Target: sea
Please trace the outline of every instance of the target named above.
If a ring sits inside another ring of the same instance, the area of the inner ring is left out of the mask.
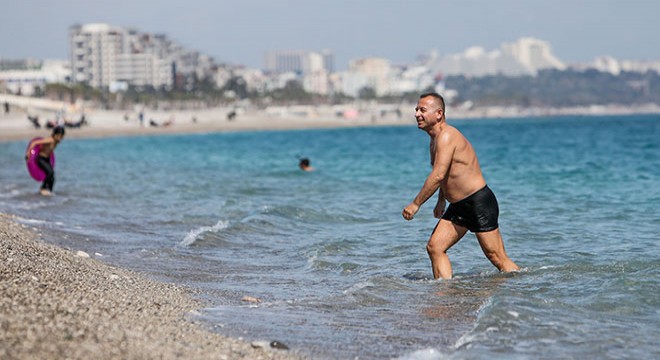
[[[0,143],[0,212],[16,215],[21,223],[37,228],[45,240],[75,251],[81,250],[107,263],[135,270],[156,279],[194,288],[207,305],[194,317],[212,331],[248,341],[276,341],[312,359],[555,359],[574,358],[623,359],[660,358],[660,144],[660,115],[628,115],[624,116],[576,116],[458,120],[448,120],[473,143],[487,182],[500,201],[500,229],[509,255],[523,270],[514,274],[499,273],[484,256],[473,234],[469,233],[448,252],[454,271],[453,280],[433,280],[425,245],[437,221],[432,215],[435,201],[430,200],[410,223],[401,217],[402,209],[416,196],[430,170],[428,135],[414,126],[398,126],[77,139],[65,139],[56,150],[55,197],[38,196],[39,184],[29,177],[23,159],[27,141]],[[297,168],[300,157],[308,157],[316,171],[304,172]]]

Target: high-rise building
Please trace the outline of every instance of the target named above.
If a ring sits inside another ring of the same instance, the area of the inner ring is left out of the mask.
[[[320,53],[300,50],[293,51],[274,51],[266,53],[264,60],[265,64],[264,68],[268,71],[281,73],[288,72],[293,72],[301,75],[321,71],[332,72],[334,67],[334,56],[328,49]]]
[[[514,59],[524,67],[529,73],[534,74],[541,69],[552,68],[562,70],[566,68],[565,64],[552,54],[550,45],[548,42],[533,38],[527,37],[518,39],[515,43],[504,43],[501,48],[504,56],[509,56]]]
[[[118,82],[139,86],[159,88],[169,88],[175,85],[175,79],[183,79],[194,74],[199,78],[205,77],[213,66],[213,59],[182,47],[169,40],[165,35],[144,33],[131,29],[116,27],[106,24],[73,25],[70,29],[70,57],[72,72],[72,81],[86,83],[95,88],[107,88]]]
[[[326,49],[325,49],[321,51],[321,54],[323,58],[323,66],[325,70],[329,73],[331,73],[335,72],[335,64],[334,55],[330,50]]]
[[[117,80],[116,75],[116,62],[117,56],[123,52],[125,35],[123,29],[105,24],[87,24],[71,26],[69,35],[70,43],[70,56],[72,76],[72,81],[86,83],[93,87],[98,88],[107,87],[113,82]]]

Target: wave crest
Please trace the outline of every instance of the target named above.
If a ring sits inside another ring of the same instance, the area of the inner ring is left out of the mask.
[[[195,243],[199,238],[202,234],[210,232],[216,233],[224,229],[228,228],[229,224],[228,221],[220,220],[213,226],[203,226],[193,230],[189,231],[187,235],[184,238],[179,244],[181,246],[189,246]]]

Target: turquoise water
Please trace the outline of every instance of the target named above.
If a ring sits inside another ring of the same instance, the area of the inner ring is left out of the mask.
[[[277,340],[297,351],[321,359],[369,359],[580,358],[658,358],[660,351],[655,335],[660,329],[660,116],[628,116],[624,117],[575,117],[450,121],[470,139],[479,156],[486,179],[500,201],[500,224],[508,254],[525,269],[516,275],[498,274],[483,255],[472,233],[449,251],[456,279],[434,282],[424,246],[435,223],[428,203],[411,223],[401,219],[401,210],[415,196],[429,171],[428,136],[413,126],[76,140],[67,138],[57,150],[55,198],[37,196],[38,184],[29,178],[22,161],[25,142],[0,143],[0,211],[17,214],[24,223],[39,227],[49,240],[76,250],[81,249],[106,261],[200,289],[211,304],[200,317],[216,332],[249,340]],[[317,170],[307,174],[297,169],[297,156],[308,156]],[[241,301],[244,295],[260,298],[260,304]]]

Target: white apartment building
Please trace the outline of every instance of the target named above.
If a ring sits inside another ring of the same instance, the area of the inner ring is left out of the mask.
[[[123,29],[118,27],[113,27],[107,24],[89,24],[72,26],[69,33],[70,47],[70,56],[72,76],[72,81],[77,82],[84,82],[95,88],[107,87],[112,83],[117,81],[116,72],[116,63],[118,55],[123,52],[125,35]]]
[[[71,26],[69,35],[70,45],[70,58],[72,70],[72,81],[86,83],[95,88],[114,88],[116,83],[125,83],[137,86],[150,86],[155,88],[172,87],[175,83],[176,74],[190,75],[195,73],[199,79],[210,73],[213,65],[213,59],[182,47],[169,40],[165,35],[144,33],[131,29],[117,27],[102,23]]]
[[[156,88],[169,87],[173,84],[173,64],[160,58],[153,54],[119,54],[116,59],[116,81],[123,81],[136,86],[152,86]]]
[[[551,68],[552,69],[564,70],[567,66],[552,54],[551,48],[548,42],[529,37],[519,38],[515,43],[504,43],[501,48],[503,55],[513,58],[527,70],[530,74],[536,74],[538,70]]]
[[[0,86],[5,88],[14,94],[19,94],[27,96],[32,96],[39,87],[42,91],[48,83],[68,83],[70,76],[69,62],[65,61],[51,60],[46,60],[39,66],[31,69],[19,70],[10,70],[0,71]]]
[[[522,38],[512,43],[503,43],[500,48],[492,51],[487,51],[482,47],[474,46],[467,49],[462,53],[443,56],[431,56],[427,65],[434,71],[449,75],[481,76],[501,74],[510,76],[529,75],[536,75],[539,70],[549,68],[563,70],[567,66],[553,55],[549,43],[533,38]]]
[[[319,70],[306,74],[303,78],[303,87],[305,91],[310,93],[323,95],[327,95],[331,92],[331,87],[329,77],[329,73],[325,70]]]
[[[350,62],[348,71],[341,73],[341,92],[349,96],[358,96],[360,91],[365,88],[372,88],[379,97],[391,93],[392,68],[389,60],[381,58],[361,58]]]
[[[660,61],[651,61],[647,62],[641,61],[618,60],[610,56],[599,56],[592,63],[579,66],[582,68],[592,68],[602,72],[607,72],[616,76],[623,72],[631,72],[644,73],[648,71],[654,71],[660,74]],[[575,68],[578,66],[572,66]]]

